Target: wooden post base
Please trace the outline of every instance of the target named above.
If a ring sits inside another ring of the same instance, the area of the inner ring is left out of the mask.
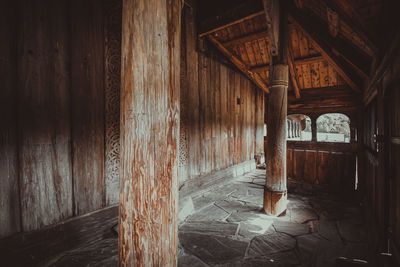
[[[285,214],[286,213],[287,205],[287,191],[272,191],[267,188],[264,188],[264,210],[266,214],[276,216],[280,216]]]

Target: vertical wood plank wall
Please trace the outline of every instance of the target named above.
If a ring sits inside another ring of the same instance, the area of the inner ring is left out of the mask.
[[[254,154],[264,154],[263,139],[264,111],[264,93],[253,85],[248,79],[236,71],[219,62],[215,57],[197,51],[197,36],[195,22],[195,9],[185,5],[182,18],[182,30],[181,65],[182,69],[181,76],[181,120],[179,176],[181,184],[187,180],[249,160],[254,159]]]
[[[362,162],[363,186],[366,197],[366,212],[368,220],[370,246],[378,252],[386,250],[388,246],[395,262],[400,264],[400,163],[400,83],[398,78],[400,74],[400,55],[399,51],[400,41],[400,34],[396,29],[395,34],[390,34],[385,41],[389,44],[382,55],[380,64],[376,66],[374,72],[379,79],[374,82],[372,87],[365,91],[364,96],[366,102],[364,107],[363,134],[363,158]]]
[[[17,232],[34,230],[63,220],[70,217],[86,213],[118,202],[119,111],[120,49],[121,34],[115,25],[121,24],[121,0],[83,1],[57,1],[43,0],[36,2],[23,0],[15,2],[3,1],[0,8],[1,32],[5,42],[1,42],[0,57],[1,83],[0,94],[2,115],[0,133],[0,238]]]
[[[18,114],[16,82],[17,66],[16,57],[17,53],[16,46],[17,13],[15,4],[11,5],[8,1],[1,1],[0,6],[0,26],[0,35],[9,38],[3,39],[0,43],[0,79],[1,83],[0,94],[0,110],[1,114],[0,133],[0,237],[5,236],[20,231],[21,227],[20,222],[20,211],[18,171],[18,126],[16,118]]]
[[[338,191],[344,193],[353,193],[355,189],[356,165],[356,144],[325,143],[305,142],[301,142],[289,141],[287,151],[287,176],[298,181],[303,181],[311,184],[324,185],[328,185],[332,191]]]

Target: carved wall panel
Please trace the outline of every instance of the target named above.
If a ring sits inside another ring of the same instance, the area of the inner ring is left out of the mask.
[[[105,0],[105,75],[105,163],[106,204],[107,205],[118,203],[119,170],[120,140],[120,89],[121,67],[121,43],[122,7],[121,0]]]

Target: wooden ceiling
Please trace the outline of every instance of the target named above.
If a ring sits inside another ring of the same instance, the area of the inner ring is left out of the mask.
[[[316,102],[311,105],[317,107],[320,98],[316,97],[312,92],[322,94],[318,97],[327,97],[324,92],[332,94],[342,90],[350,90],[349,94],[341,94],[334,96],[336,104],[331,100],[329,105],[356,106],[359,102],[364,84],[369,77],[370,68],[377,49],[375,43],[375,34],[367,29],[376,29],[377,19],[382,5],[380,0],[293,0],[289,12],[289,49],[288,58],[290,75],[289,94],[290,107],[298,108],[301,102],[308,103],[311,98]],[[231,62],[260,88],[268,93],[269,76],[270,50],[265,13],[263,9],[254,12],[261,5],[255,1],[250,1],[248,5],[256,3],[257,8],[247,8],[253,12],[239,17],[232,16],[233,20],[229,22],[225,21],[222,25],[217,23],[211,26],[210,19],[206,20],[209,27],[198,35],[202,38],[207,37]]]

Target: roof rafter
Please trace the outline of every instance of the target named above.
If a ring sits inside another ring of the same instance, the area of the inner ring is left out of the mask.
[[[338,14],[340,19],[344,21],[367,45],[374,53],[377,49],[375,44],[368,35],[365,31],[366,27],[366,24],[362,18],[358,13],[350,2],[346,0],[338,1],[338,2],[330,0],[322,0],[326,5],[329,8]],[[353,21],[356,20],[357,22]]]
[[[293,53],[290,45],[289,44],[288,55],[287,54],[288,59],[289,73],[293,87],[296,99],[301,97],[299,84],[298,80],[298,76],[295,68],[294,65]]]
[[[331,64],[349,86],[355,91],[360,92],[361,80],[352,69],[348,64],[348,60],[343,60],[339,55],[343,55],[341,47],[331,47],[332,44],[336,43],[334,39],[330,34],[320,28],[321,22],[312,19],[311,16],[298,9],[291,9],[290,14],[293,20],[294,25],[304,32],[308,38],[312,40],[315,46],[320,52],[325,59]]]
[[[258,32],[253,33],[243,36],[233,39],[223,43],[224,46],[229,48],[230,47],[235,46],[259,39],[263,39],[268,38],[268,32],[267,30],[263,30]]]
[[[258,73],[251,71],[247,65],[229,51],[224,45],[211,35],[208,35],[208,39],[214,44],[219,51],[223,54],[241,71],[252,81],[261,89],[265,92],[269,94],[269,90],[268,87]]]
[[[294,64],[294,66],[305,64],[317,63],[326,59],[320,55],[318,55],[316,56],[307,57],[301,58],[297,58],[293,60]],[[251,67],[250,70],[254,72],[259,72],[268,71],[269,69],[269,64],[262,64],[264,65],[259,65]]]

